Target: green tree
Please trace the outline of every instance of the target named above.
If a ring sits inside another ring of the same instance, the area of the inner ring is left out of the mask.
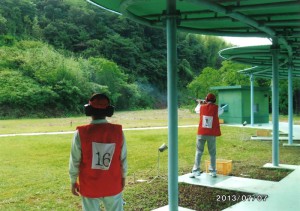
[[[193,77],[194,77],[194,73],[191,68],[189,62],[185,59],[183,59],[178,65],[178,85],[182,91],[190,81],[192,81]]]
[[[7,32],[6,22],[7,22],[6,18],[1,15],[1,13],[0,14],[0,36],[2,34],[6,34]],[[1,12],[1,9],[0,11]]]
[[[211,87],[220,85],[221,79],[219,72],[219,71],[210,67],[206,67],[208,68],[204,68],[200,75],[197,77],[190,83],[187,86],[193,98],[203,99],[207,94],[207,93],[212,92],[210,89]]]
[[[193,96],[194,97],[199,98],[203,98],[209,92],[213,92],[213,91],[209,89],[214,86],[225,86],[244,85],[248,85],[250,84],[249,77],[244,75],[240,73],[238,73],[239,70],[243,70],[248,66],[230,62],[232,61],[226,61],[222,62],[222,67],[218,70],[208,67],[204,68],[200,75],[197,77],[190,83],[187,86]]]
[[[250,81],[249,76],[247,76],[238,72],[239,70],[243,70],[247,68],[249,68],[249,66],[242,64],[237,63],[230,61],[223,61],[222,64],[221,68],[219,69],[222,80],[220,85],[228,86],[241,85],[250,85]]]
[[[88,61],[89,61],[89,66],[91,74],[90,75],[90,80],[95,83],[104,86],[108,87],[108,93],[110,97],[117,107],[121,109],[127,108],[127,109],[134,105],[138,98],[139,94],[137,88],[134,84],[127,84],[127,77],[115,63],[111,61],[101,58],[94,58],[90,57]],[[131,102],[127,102],[129,98]]]
[[[30,0],[21,0],[23,1],[15,0],[1,0],[0,11],[1,16],[0,17],[0,28],[4,29],[2,32],[0,29],[0,34],[4,33],[9,34],[16,36],[23,37],[29,37],[27,36],[31,34],[30,33],[33,23],[33,21],[36,15],[36,8],[34,3]]]
[[[208,58],[206,66],[208,66],[216,68],[220,68],[221,66],[222,59],[220,57],[218,53],[220,50],[228,47],[225,41],[222,39],[218,37],[212,36],[204,36],[204,41],[205,49],[204,53],[207,57]]]
[[[48,111],[44,109],[55,105],[53,102],[58,98],[57,94],[50,89],[50,87],[45,86],[41,86],[29,77],[23,76],[20,72],[14,71],[7,69],[2,69],[0,72],[0,82],[1,86],[0,93],[0,116],[5,117],[19,117],[31,115],[44,115]]]
[[[34,81],[35,87],[39,86],[43,93],[48,91],[52,93],[47,96],[47,102],[55,102],[53,103],[45,103],[44,107],[48,112],[53,111],[53,115],[61,114],[69,112],[70,113],[74,113],[79,112],[86,97],[86,96],[92,92],[93,84],[88,81],[87,74],[81,69],[82,63],[72,58],[67,58],[54,50],[53,48],[40,42],[32,41],[21,41],[10,47],[4,47],[0,48],[0,69],[6,69],[18,72],[18,75],[13,74],[12,77],[19,78],[22,76],[29,80],[22,80],[26,83],[32,84]],[[17,96],[13,94],[12,99],[17,98]],[[41,99],[41,103],[43,106],[43,102]],[[36,87],[35,90],[39,90]],[[26,95],[20,95],[24,97]],[[29,109],[30,107],[25,107]]]
[[[178,55],[179,63],[184,59],[189,62],[189,65],[193,71],[197,74],[199,74],[201,70],[207,66],[207,55],[204,53],[205,49],[203,36],[192,34],[183,33],[179,33],[178,51]]]

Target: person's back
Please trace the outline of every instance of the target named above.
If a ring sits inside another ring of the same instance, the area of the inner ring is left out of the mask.
[[[212,103],[206,103],[208,104],[201,105],[200,120],[199,126],[198,129],[198,135],[203,135],[220,136],[221,134],[219,123],[218,110],[218,106]]]
[[[122,132],[122,127],[119,125],[115,125],[108,123],[103,124],[93,124],[77,127],[81,141],[82,153],[83,154],[79,171],[80,195],[87,197],[96,198],[115,195],[122,191],[122,180],[121,159],[120,159],[123,141]]]
[[[110,103],[109,98],[103,94],[96,94],[90,99],[89,104],[85,105],[85,114],[92,117],[92,121],[89,125],[78,126],[73,139],[70,158],[69,170],[71,181],[71,191],[76,196],[81,195],[82,200],[83,210],[100,210],[99,205],[100,201],[102,201],[107,211],[123,210],[122,190],[124,188],[127,171],[127,152],[125,139],[121,125],[112,124],[107,122],[106,116],[113,116],[114,108]]]
[[[195,109],[195,112],[199,114],[200,119],[197,133],[196,142],[196,149],[195,160],[190,177],[193,178],[197,177],[201,175],[200,162],[201,164],[201,158],[203,154],[206,140],[208,144],[208,149],[210,156],[210,168],[211,176],[216,177],[216,136],[220,136],[221,132],[219,122],[219,114],[223,113],[223,108],[221,112],[218,106],[214,104],[216,102],[216,98],[214,94],[208,93],[204,102],[199,100],[199,103]]]

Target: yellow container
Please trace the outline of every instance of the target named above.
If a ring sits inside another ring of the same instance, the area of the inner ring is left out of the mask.
[[[268,137],[266,136],[271,136],[271,134],[270,130],[257,130],[256,135],[259,136]]]
[[[221,159],[217,159],[216,162],[216,166],[217,174],[228,175],[232,172],[232,160]],[[207,160],[205,162],[206,169],[206,173],[210,172],[209,171],[210,162],[211,161]]]

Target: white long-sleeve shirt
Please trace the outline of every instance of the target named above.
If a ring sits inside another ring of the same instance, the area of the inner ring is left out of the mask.
[[[81,160],[81,147],[80,138],[78,130],[76,130],[72,141],[70,157],[69,162],[69,171],[70,179],[72,184],[76,183],[79,172],[79,167]],[[127,150],[125,137],[123,132],[123,142],[121,154],[121,158],[123,178],[126,178],[127,174]],[[98,120],[93,120],[92,119],[91,124],[100,124],[107,123],[107,119],[100,119]]]

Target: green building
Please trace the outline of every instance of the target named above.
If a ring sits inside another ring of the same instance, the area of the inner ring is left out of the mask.
[[[251,99],[250,86],[225,86],[223,87],[212,87],[211,90],[218,90],[218,95],[217,99],[218,105],[222,107],[226,104],[229,105],[224,109],[224,113],[220,117],[220,119],[224,119],[224,123],[234,123],[241,124],[245,122],[250,123],[251,121]],[[263,87],[254,87],[254,123],[258,124],[259,123],[269,123],[269,102],[270,88],[266,87],[262,88]]]

